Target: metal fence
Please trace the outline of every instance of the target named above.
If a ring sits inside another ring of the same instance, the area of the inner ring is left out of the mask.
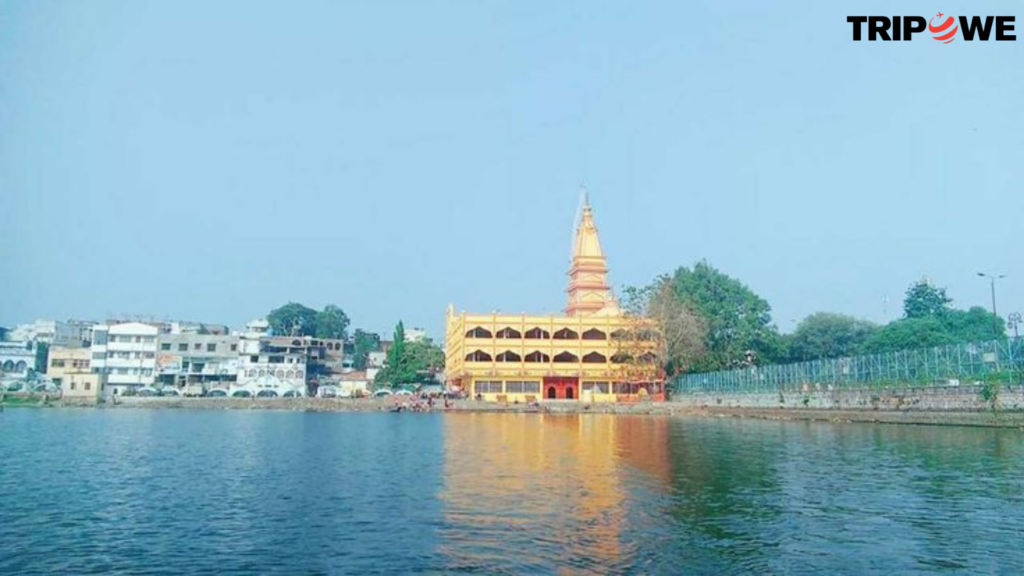
[[[853,388],[879,388],[964,385],[995,378],[1002,381],[1019,382],[1024,378],[1024,338],[1009,338],[1004,340],[960,344],[871,355],[829,359],[781,365],[774,365],[683,375],[674,380],[672,390],[677,394],[708,392],[732,392],[745,393]]]

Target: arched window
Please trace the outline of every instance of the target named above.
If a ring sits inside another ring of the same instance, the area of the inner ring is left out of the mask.
[[[300,340],[293,340],[292,343],[293,346],[301,346],[301,344],[302,344]]]
[[[257,371],[254,369],[250,369],[247,374],[248,377],[254,377],[257,375]]]
[[[567,351],[564,351],[554,356],[554,362],[559,363],[574,363],[579,361],[579,358],[575,355]]]
[[[530,353],[525,356],[525,361],[535,363],[546,363],[550,361],[550,357],[546,354],[539,351],[535,351]]]
[[[639,362],[644,363],[653,363],[657,360],[657,356],[651,352],[646,352],[638,358]]]
[[[290,379],[293,378],[294,378],[294,370],[287,370],[285,377]]]
[[[550,333],[538,327],[536,327],[529,330],[525,333],[525,338],[530,339],[550,339]]]
[[[559,330],[554,333],[553,339],[568,340],[574,340],[579,338],[579,334],[576,332],[568,328],[564,328]]]
[[[466,338],[491,338],[492,336],[491,332],[481,327],[475,327],[466,333]]]
[[[607,363],[607,358],[603,355],[595,351],[584,355],[582,361],[585,363]]]
[[[507,339],[518,339],[522,337],[520,332],[510,327],[506,327],[496,333],[496,338]]]
[[[511,351],[504,351],[506,352],[499,353],[496,357],[496,361],[501,362],[517,362],[521,361],[521,356]]]
[[[657,335],[655,331],[650,329],[644,329],[637,332],[637,340],[644,341],[651,341],[656,339]]]
[[[267,372],[263,369],[260,369],[258,372],[258,376],[264,376],[266,373]]]
[[[606,340],[607,336],[604,332],[595,328],[591,328],[583,333],[582,339],[587,340]]]
[[[487,353],[480,350],[476,350],[466,356],[466,360],[469,361],[480,362],[491,361],[492,357]]]
[[[612,356],[611,361],[612,363],[621,364],[626,363],[632,360],[632,356],[630,354],[623,352],[619,352]]]
[[[619,329],[611,332],[611,338],[614,340],[627,340],[631,339],[630,331],[623,329]]]
[[[296,378],[303,378],[304,376],[304,374],[303,370],[297,370],[296,373]]]

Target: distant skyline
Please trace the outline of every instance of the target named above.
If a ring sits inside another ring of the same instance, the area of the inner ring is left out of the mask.
[[[826,310],[882,322],[900,317],[904,290],[925,275],[947,289],[956,307],[990,306],[988,282],[977,271],[1008,275],[997,284],[999,313],[1024,312],[1024,269],[1019,247],[1024,215],[1024,113],[1024,16],[1015,2],[956,2],[943,5],[794,2],[781,7],[746,3],[484,2],[52,2],[8,0],[0,8],[0,324],[132,314],[241,326],[288,301],[343,307],[355,327],[388,333],[399,319],[442,339],[445,310],[557,313],[564,307],[570,244],[580,185],[586,184],[615,287],[639,285],[703,258],[769,300],[776,325],[786,333],[805,315]],[[1018,42],[1009,42],[853,42],[846,16],[854,14],[931,14],[940,8],[946,14],[1016,14]]]

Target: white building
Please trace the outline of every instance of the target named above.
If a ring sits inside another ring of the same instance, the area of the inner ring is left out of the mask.
[[[46,320],[40,319],[31,323],[21,324],[12,329],[7,336],[8,341],[21,341],[44,342],[53,346],[72,347],[82,347],[82,330],[81,326],[53,320]]]
[[[239,356],[236,382],[228,391],[229,395],[274,396],[297,395],[306,396],[306,378],[307,366],[305,353],[282,352],[278,349],[270,346],[269,339],[257,331],[253,331],[239,338]]]
[[[31,341],[2,341],[0,345],[0,386],[6,387],[15,381],[24,379],[34,373],[36,358],[36,344]]]
[[[416,327],[411,328],[406,328],[404,332],[404,338],[406,342],[418,342],[423,340],[426,338],[427,334],[425,329]]]
[[[105,375],[105,388],[114,394],[123,394],[127,391],[152,386],[156,380],[155,376],[158,328],[152,325],[134,322],[109,325],[98,325],[93,328],[93,339],[91,349],[91,369],[95,372]]]
[[[201,322],[189,321],[172,321],[167,324],[169,334],[192,334],[215,335],[227,335],[229,331],[227,326],[218,324],[210,324]]]
[[[264,318],[262,318],[253,320],[246,324],[244,335],[250,338],[257,338],[265,336],[269,336],[270,328],[269,322]]]
[[[367,353],[367,367],[378,368],[383,368],[387,360],[387,356],[385,352],[379,351],[375,351]]]

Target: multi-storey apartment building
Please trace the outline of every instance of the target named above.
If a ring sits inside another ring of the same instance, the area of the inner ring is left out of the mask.
[[[239,360],[236,382],[228,393],[232,395],[273,396],[297,395],[306,396],[307,356],[305,348],[276,345],[271,343],[271,338],[263,334],[248,332],[239,338]]]
[[[157,338],[156,372],[158,383],[164,386],[173,386],[188,395],[200,395],[213,388],[233,385],[236,380],[240,362],[239,336],[219,334],[179,333],[177,334],[160,334]]]
[[[94,372],[104,375],[106,388],[115,395],[145,387],[153,386],[155,382],[157,338],[161,331],[158,326],[136,322],[117,323],[94,326],[91,350],[90,367]]]

